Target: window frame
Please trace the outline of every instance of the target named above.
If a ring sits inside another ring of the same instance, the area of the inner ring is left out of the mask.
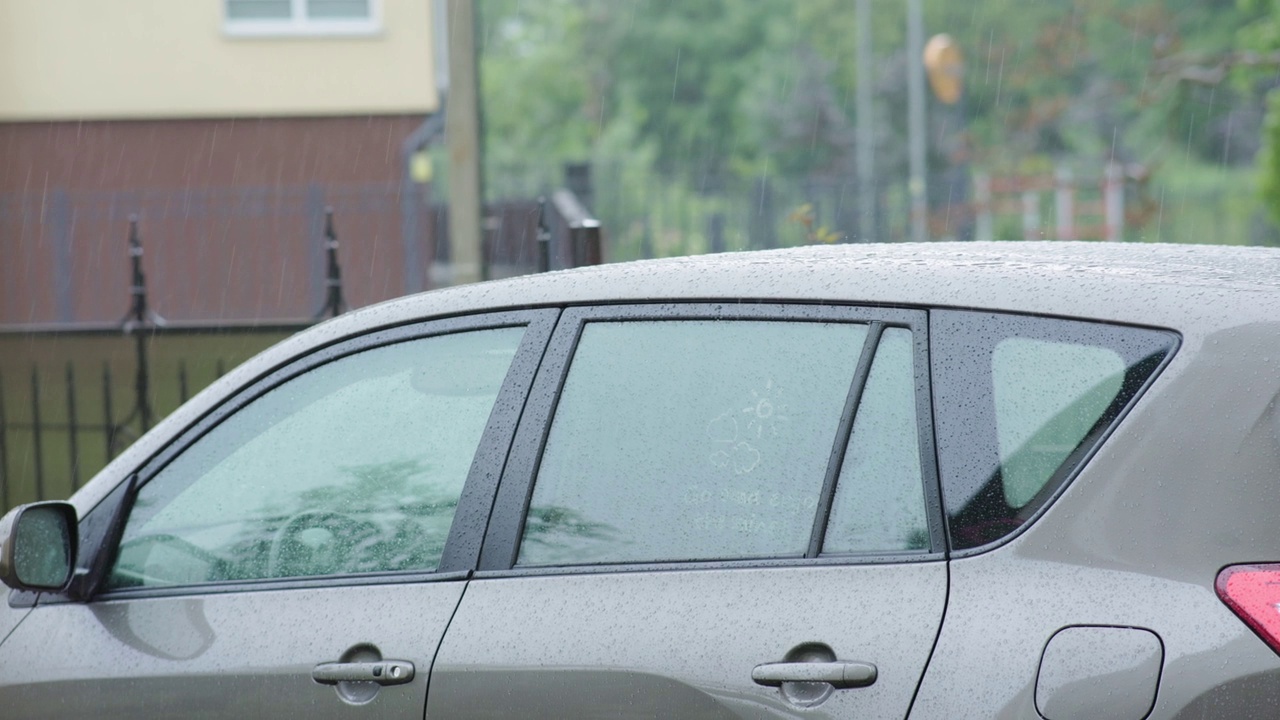
[[[77,573],[85,572],[101,559],[108,567],[114,562],[119,540],[110,537],[111,520],[122,510],[126,519],[137,490],[156,477],[166,466],[218,425],[235,417],[237,412],[278,386],[330,362],[373,349],[420,339],[476,331],[524,326],[525,332],[499,391],[469,469],[438,567],[434,570],[340,574],[294,578],[272,578],[98,591],[89,601],[213,594],[248,591],[441,581],[465,579],[477,565],[483,528],[497,491],[499,477],[537,371],[560,312],[556,308],[488,313],[425,321],[346,338],[293,359],[229,394],[200,418],[178,432],[164,447],[125,476],[104,500],[82,518],[79,524],[92,532],[82,534]],[[43,596],[55,601],[70,601],[66,596]],[[136,485],[130,493],[130,481],[137,476]]]
[[[369,0],[369,17],[361,19],[313,19],[307,15],[307,0],[290,0],[290,17],[286,19],[237,19],[230,16],[230,0],[222,0],[222,31],[227,37],[240,38],[322,37],[368,37],[380,35],[383,30],[382,0]]]
[[[946,541],[934,443],[932,400],[929,384],[929,352],[927,311],[921,309],[825,304],[727,302],[631,304],[568,307],[563,311],[532,389],[502,476],[487,529],[476,578],[676,570],[916,562],[946,559]],[[849,389],[826,471],[807,552],[804,557],[638,562],[541,566],[516,566],[516,561],[534,485],[556,408],[586,322],[689,321],[698,320],[747,320],[856,323],[870,325]],[[930,542],[929,549],[889,553],[823,554],[820,550],[831,505],[860,396],[867,379],[882,328],[899,326],[912,332],[918,438],[925,510]]]

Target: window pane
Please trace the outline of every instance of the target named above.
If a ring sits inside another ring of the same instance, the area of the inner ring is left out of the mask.
[[[1119,355],[1107,348],[1075,345],[1025,338],[1007,338],[996,345],[992,361],[992,370],[997,438],[1006,501],[1017,509],[1027,504],[1044,486],[1057,468],[1084,438],[1118,393],[1124,378],[1125,365]]]
[[[859,405],[837,487],[823,548],[826,553],[880,552],[928,549],[916,410],[912,339],[911,331],[889,327],[882,334],[868,380]]]
[[[226,0],[226,17],[230,20],[253,20],[270,19],[289,20],[292,14],[291,0]]]
[[[211,430],[141,488],[127,525],[110,584],[111,588],[279,577],[434,569],[439,560],[463,484],[496,397],[524,330],[519,327],[426,338],[375,349],[333,361],[275,388]]]
[[[973,548],[999,539],[1017,530],[1051,499],[1134,398],[1174,346],[1177,337],[1169,332],[1057,319],[963,311],[934,311],[930,315],[934,404],[944,507],[949,517],[948,527],[953,549]]]
[[[307,0],[307,14],[309,19],[367,19],[371,16],[369,0]]]
[[[807,547],[816,506],[843,405],[866,331],[864,324],[752,321],[656,321],[586,324],[569,372],[549,435],[533,494],[518,562],[525,565],[801,556]]]

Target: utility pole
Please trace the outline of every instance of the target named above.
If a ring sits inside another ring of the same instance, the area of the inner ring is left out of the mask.
[[[912,241],[923,242],[927,240],[926,147],[925,71],[923,59],[924,35],[921,0],[907,0],[907,6],[908,127],[909,139],[909,183],[911,234]]]
[[[483,279],[481,240],[481,194],[478,77],[476,57],[476,36],[474,0],[447,0],[449,94],[445,105],[446,119],[445,131],[449,152],[449,218],[452,252],[453,284],[474,283]]]
[[[870,0],[856,0],[855,10],[856,32],[856,166],[858,181],[859,216],[857,241],[866,242],[876,238],[876,198],[874,148],[875,142],[873,119],[873,59]]]

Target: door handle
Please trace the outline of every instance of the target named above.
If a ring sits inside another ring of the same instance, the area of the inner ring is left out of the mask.
[[[871,686],[877,680],[877,668],[873,664],[861,662],[836,662],[788,662],[768,663],[755,666],[752,671],[752,679],[758,684],[766,686],[777,687],[789,682],[824,682],[841,689]]]
[[[372,682],[383,686],[409,683],[413,678],[416,671],[412,662],[401,660],[382,660],[374,662],[355,662],[345,663],[341,662],[321,663],[312,670],[312,679],[319,683],[332,685],[344,682]]]

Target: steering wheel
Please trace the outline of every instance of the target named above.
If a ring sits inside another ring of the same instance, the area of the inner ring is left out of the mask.
[[[336,574],[349,569],[352,562],[359,559],[358,548],[363,541],[379,534],[378,528],[374,523],[332,511],[306,510],[293,515],[273,535],[269,551],[266,576],[271,577],[297,577]]]
[[[129,558],[135,549],[144,548],[143,558],[149,557],[155,548],[160,547],[179,552],[189,560],[172,555],[153,566],[148,562],[135,567],[117,558],[108,583],[110,587],[158,586],[192,582],[216,581],[227,579],[227,563],[226,559],[177,535],[166,533],[162,533],[135,538],[120,544],[118,558]]]

